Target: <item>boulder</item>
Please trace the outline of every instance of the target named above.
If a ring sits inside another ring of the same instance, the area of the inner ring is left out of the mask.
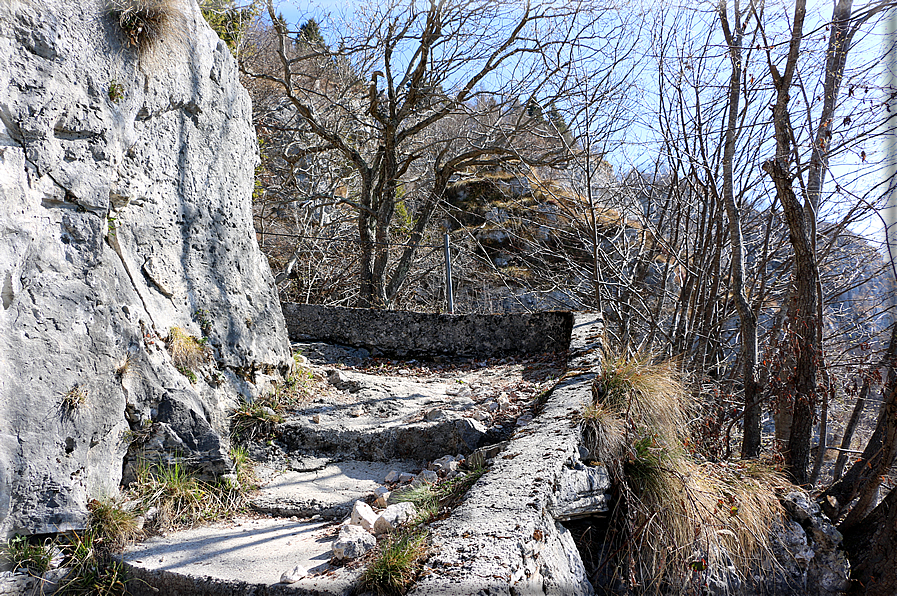
[[[288,584],[295,583],[308,575],[308,569],[298,565],[283,573],[280,579],[280,583]]]
[[[11,533],[40,534],[84,529],[89,499],[117,492],[131,443],[150,441],[153,457],[177,453],[208,477],[230,472],[227,413],[239,396],[257,396],[256,376],[265,375],[265,384],[289,370],[291,363],[285,325],[269,268],[256,243],[250,207],[257,153],[248,94],[239,84],[237,67],[225,43],[208,27],[194,1],[172,0],[164,35],[144,49],[133,48],[103,4],[48,0],[41,2],[0,2],[0,330],[0,539]],[[191,336],[192,357],[172,355],[165,339]]]

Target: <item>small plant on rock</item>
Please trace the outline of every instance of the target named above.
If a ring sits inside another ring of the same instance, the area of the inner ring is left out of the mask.
[[[145,51],[165,35],[170,35],[175,32],[176,27],[175,18],[178,14],[174,0],[108,0],[107,5],[109,13],[115,20],[126,38],[127,45],[135,48],[139,51]]]
[[[87,400],[88,394],[87,389],[80,385],[76,385],[63,395],[63,406],[69,410],[75,410],[85,405]]]
[[[169,332],[165,342],[173,363],[177,369],[187,369],[191,370],[199,368],[208,362],[208,353],[205,343],[199,339],[187,333],[179,327],[172,327]]]
[[[120,102],[124,97],[124,88],[122,84],[113,79],[109,84],[108,88],[107,93],[109,100],[116,104]]]

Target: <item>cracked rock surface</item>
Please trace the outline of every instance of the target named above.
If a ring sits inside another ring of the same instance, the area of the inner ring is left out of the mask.
[[[50,0],[38,3],[0,2],[0,330],[0,539],[11,533],[46,533],[83,528],[88,499],[117,492],[128,446],[136,433],[143,433],[153,454],[176,451],[210,475],[227,472],[226,410],[240,394],[252,396],[261,372],[275,376],[290,367],[289,346],[270,271],[254,239],[250,207],[256,151],[248,94],[239,85],[236,66],[226,47],[207,26],[193,1],[176,2],[169,34],[141,55],[124,44],[124,37],[101,4]],[[173,362],[162,341],[174,327],[206,341],[207,362],[189,371]]]

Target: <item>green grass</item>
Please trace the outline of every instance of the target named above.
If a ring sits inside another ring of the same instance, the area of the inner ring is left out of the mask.
[[[255,474],[253,463],[246,448],[241,446],[235,446],[230,448],[230,455],[233,462],[238,481],[244,489],[253,490],[258,487],[258,480]]]
[[[49,539],[40,542],[36,542],[26,536],[15,536],[7,541],[2,550],[2,557],[11,564],[14,569],[23,571],[34,576],[39,576],[49,570],[56,551],[55,542]]]
[[[403,594],[416,578],[420,570],[422,561],[426,554],[427,533],[416,527],[405,532],[388,536],[378,546],[373,559],[368,565],[361,578],[362,586],[380,595],[394,595]]]
[[[161,463],[153,465],[143,462],[138,466],[137,479],[130,487],[131,496],[140,503],[141,509],[146,510],[156,506],[158,512],[153,522],[153,529],[163,530],[187,528],[232,515],[245,509],[245,505],[242,493],[231,487],[207,483],[196,479],[181,462]]]
[[[390,495],[390,502],[409,502],[415,505],[417,516],[414,522],[415,525],[425,524],[435,519],[440,511],[440,501],[437,492],[431,484],[423,484],[418,486],[410,487],[395,492]]]

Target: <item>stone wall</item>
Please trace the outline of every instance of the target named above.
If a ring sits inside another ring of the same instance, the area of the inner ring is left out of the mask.
[[[374,352],[402,357],[410,355],[429,356],[442,354],[456,356],[488,356],[504,354],[527,354],[562,351],[568,349],[574,318],[570,312],[542,312],[523,314],[478,314],[454,315],[332,307],[286,303],[282,305],[290,338],[294,341],[313,340],[369,349]]]
[[[248,94],[239,84],[236,62],[202,17],[194,0],[171,0],[172,13],[156,42],[143,52],[129,46],[117,23],[100,0],[5,0],[0,4],[0,331],[0,539],[11,533],[45,533],[83,528],[88,500],[117,492],[129,446],[139,435],[150,458],[178,453],[210,475],[228,470],[227,411],[239,395],[253,395],[256,383],[287,370],[291,361],[284,323],[267,262],[258,249],[252,225],[251,198],[257,153]],[[176,367],[164,341],[174,327],[205,342],[209,362]]]

